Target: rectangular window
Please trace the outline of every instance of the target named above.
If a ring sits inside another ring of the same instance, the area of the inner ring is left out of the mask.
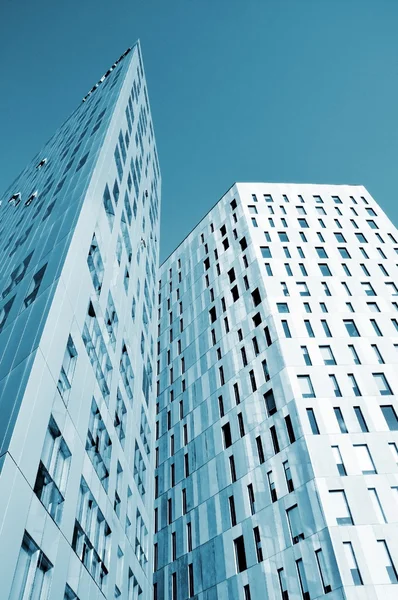
[[[284,461],[286,462],[283,462],[283,465],[287,487],[289,493],[293,491],[294,491],[294,486],[290,468],[288,461]]]
[[[246,556],[245,552],[244,537],[240,536],[234,540],[235,557],[237,572],[239,573],[245,571],[247,568]]]
[[[318,265],[322,276],[331,276],[332,274],[329,267],[326,263],[322,263]]]
[[[325,560],[322,549],[317,549],[315,553],[316,558],[320,576],[323,587],[324,593],[327,594],[331,592],[332,590],[329,580],[328,573]]]
[[[265,246],[260,248],[262,255],[263,258],[272,258],[271,251],[269,247],[270,246]]]
[[[291,338],[292,337],[291,334],[288,323],[286,320],[282,320],[281,322],[285,337],[287,338]]]
[[[310,356],[308,350],[306,346],[301,346],[301,349],[304,361],[307,366],[311,366],[312,364]]]
[[[390,406],[380,406],[380,408],[387,424],[389,428],[389,430],[393,431],[397,431],[398,429],[398,421],[396,413],[393,406],[389,405]]]
[[[55,522],[59,524],[61,520],[64,500],[69,471],[71,453],[53,417],[51,416],[47,430],[43,447],[34,489],[36,495],[45,507]]]
[[[278,576],[281,594],[282,600],[289,600],[289,596],[288,592],[286,579],[283,567],[282,569],[278,569]]]
[[[312,433],[315,435],[319,435],[320,431],[319,430],[314,411],[312,408],[307,408],[306,410],[311,429]]]
[[[276,413],[277,411],[274,395],[272,389],[269,390],[269,391],[264,394],[264,399],[267,412],[268,416],[270,416]]]
[[[297,377],[302,397],[305,398],[313,398],[315,397],[315,393],[312,384],[311,379],[309,375],[297,375]]]
[[[358,406],[354,406],[354,411],[357,418],[358,423],[362,432],[367,432],[369,431],[365,420],[360,407]]]
[[[274,477],[272,471],[268,471],[267,476],[269,487],[270,492],[271,500],[273,503],[277,501],[277,494]]]
[[[332,351],[330,346],[319,346],[320,351],[325,365],[336,365],[336,362]]]
[[[303,600],[310,600],[310,595],[309,595],[307,579],[305,573],[304,567],[302,559],[298,559],[296,562],[297,571],[298,573],[301,591]]]
[[[363,444],[358,445],[354,444],[353,446],[357,459],[360,469],[364,475],[375,474],[377,473],[376,469],[374,464],[367,445]]]
[[[29,534],[25,531],[17,562],[10,594],[9,600],[45,600],[48,596],[49,592],[52,566],[53,566]]]
[[[354,585],[358,586],[363,584],[362,578],[358,566],[353,548],[351,542],[343,542],[343,547],[345,554],[346,563],[351,573],[352,578]]]
[[[330,490],[329,492],[337,524],[338,525],[354,525],[352,518],[349,507],[344,490]]]
[[[229,504],[230,515],[231,521],[231,526],[233,527],[237,524],[236,513],[234,498],[234,496],[232,495],[228,498]]]
[[[263,448],[261,436],[257,436],[256,439],[257,451],[259,459],[260,464],[263,464],[265,461],[264,451]]]
[[[373,377],[376,383],[380,395],[392,395],[392,391],[388,382],[384,374],[385,373],[372,373]]]
[[[338,446],[333,446],[331,447],[334,459],[340,476],[346,476],[346,471],[341,454],[340,450]]]
[[[290,415],[286,415],[285,419],[285,423],[289,439],[290,443],[294,443],[296,439]]]
[[[398,584],[398,577],[397,572],[392,560],[387,544],[385,540],[377,540],[378,548],[382,562],[385,568],[391,584]]]
[[[379,497],[375,488],[368,488],[368,490],[371,502],[379,523],[385,523],[387,522]]]
[[[289,528],[291,533],[292,543],[297,544],[300,540],[304,539],[304,534],[302,531],[302,524],[299,513],[297,504],[286,510],[287,520],[288,518]]]
[[[275,454],[279,453],[280,451],[279,443],[277,434],[275,426],[271,426],[270,429],[270,433],[274,451]]]
[[[348,319],[343,321],[346,328],[347,332],[350,337],[360,337],[360,335],[355,323],[352,319]]]
[[[312,328],[311,324],[309,320],[304,320],[304,324],[306,328],[308,336],[312,338],[315,337],[314,332]]]

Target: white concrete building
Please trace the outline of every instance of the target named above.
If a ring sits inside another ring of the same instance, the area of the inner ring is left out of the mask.
[[[363,186],[235,183],[161,266],[159,294],[158,381],[155,524],[155,600],[183,600],[192,596],[200,600],[312,600],[325,597],[336,600],[395,600],[398,596],[398,402],[398,232]]]

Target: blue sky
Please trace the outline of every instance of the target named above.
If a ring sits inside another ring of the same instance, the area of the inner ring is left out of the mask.
[[[398,2],[394,0],[46,0],[0,0],[0,55],[1,77],[0,110],[0,188],[4,189],[47,140],[116,58],[139,37],[141,41],[163,179],[161,256],[166,257],[234,181],[272,181],[364,184],[394,222],[398,224],[398,205],[395,194],[398,148],[397,112],[398,88]]]

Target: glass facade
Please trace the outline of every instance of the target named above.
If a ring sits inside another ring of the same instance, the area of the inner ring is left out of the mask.
[[[151,600],[152,596],[155,392],[154,375],[156,332],[155,310],[159,241],[160,175],[140,47],[138,43],[116,61],[47,144],[5,192],[0,207],[0,468],[0,498],[3,526],[0,532],[0,548],[5,551],[0,565],[1,597],[7,600],[101,600],[105,599]]]

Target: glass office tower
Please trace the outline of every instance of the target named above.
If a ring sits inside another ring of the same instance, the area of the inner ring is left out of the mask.
[[[235,184],[161,266],[158,303],[160,313],[157,359],[156,461],[155,498],[154,597],[158,600],[182,600],[193,597],[199,600],[312,600],[325,597],[336,600],[396,599],[398,595],[398,401],[398,232],[363,186]]]
[[[0,564],[1,598],[12,600],[108,600],[116,598],[148,600],[152,595],[153,434],[154,414],[153,359],[156,329],[154,305],[157,277],[160,197],[160,175],[139,43],[122,55],[91,90],[69,118],[3,195],[0,210],[0,542],[2,557]]]

